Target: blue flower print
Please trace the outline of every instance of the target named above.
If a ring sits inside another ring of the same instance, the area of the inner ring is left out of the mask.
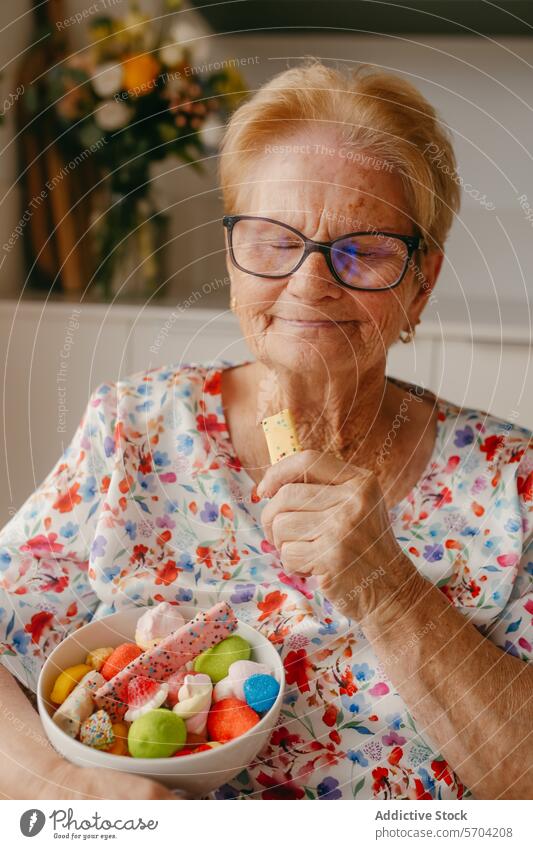
[[[469,445],[473,442],[474,438],[474,434],[472,428],[468,425],[463,429],[457,429],[455,434],[454,445],[457,447],[465,447]]]
[[[137,531],[137,524],[129,519],[124,526],[125,531],[128,536],[130,540],[134,541],[136,539]]]
[[[27,649],[30,639],[30,634],[22,630],[14,632],[12,640],[15,650],[19,653],[23,655],[27,654]]]
[[[166,452],[158,451],[153,452],[153,459],[155,466],[160,467],[164,467],[169,466],[171,462]]]
[[[11,561],[11,556],[7,550],[4,549],[0,551],[0,571],[4,571],[9,568]]]
[[[151,474],[145,475],[139,471],[137,474],[137,478],[141,488],[145,491],[151,493],[155,492],[156,488],[156,479],[155,475]]]
[[[185,572],[194,572],[194,563],[190,554],[184,551],[180,556],[177,562],[177,567],[181,569]]]
[[[249,602],[253,599],[255,592],[255,584],[243,584],[245,585],[238,586],[230,597],[230,601],[236,604]]]
[[[112,457],[115,452],[115,442],[113,438],[107,435],[104,440],[104,451],[106,458]]]
[[[95,476],[90,476],[83,482],[79,489],[79,492],[83,499],[83,500],[87,502],[92,500],[95,496],[97,491],[97,485]]]
[[[367,662],[360,664],[354,664],[352,667],[352,672],[354,677],[357,681],[362,682],[368,681],[375,675],[375,671],[369,667]]]
[[[354,763],[356,763],[363,767],[368,766],[369,762],[365,757],[361,751],[362,750],[355,750],[351,749],[346,752],[348,758]]]
[[[214,522],[217,520],[219,513],[218,505],[213,502],[205,502],[204,509],[200,513],[200,518],[205,522]]]
[[[191,454],[193,450],[194,443],[193,439],[190,435],[186,434],[180,434],[177,439],[177,448],[179,452],[187,456]]]
[[[428,562],[437,562],[441,560],[444,554],[444,547],[440,544],[436,544],[434,545],[429,545],[425,546],[423,554],[424,559]]]
[[[342,797],[342,793],[340,789],[338,780],[331,777],[327,777],[317,785],[318,798],[322,800],[334,800]]]
[[[341,697],[342,706],[352,714],[362,716],[368,712],[369,706],[367,701],[363,693],[357,693],[351,696],[344,694]]]
[[[91,557],[95,558],[104,556],[107,543],[107,539],[102,535],[97,535],[93,541],[91,548]]]
[[[111,567],[107,567],[102,570],[102,580],[105,582],[111,582],[115,576],[120,573],[120,566],[113,566]]]
[[[68,522],[68,523],[61,527],[59,531],[60,535],[66,539],[70,539],[75,536],[79,529],[78,525],[72,522]]]

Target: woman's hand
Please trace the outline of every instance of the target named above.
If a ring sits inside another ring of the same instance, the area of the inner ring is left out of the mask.
[[[391,528],[387,509],[377,477],[368,470],[344,463],[331,455],[309,449],[285,458],[269,468],[258,487],[258,494],[271,499],[261,515],[266,538],[278,549],[285,572],[306,576],[315,575],[327,598],[339,609],[360,620],[374,611],[379,604],[389,602],[400,592],[409,588],[411,578],[418,576],[415,568],[399,547]]]
[[[72,800],[93,799],[176,800],[177,796],[173,792],[154,780],[109,769],[95,768],[81,768],[61,759],[54,767],[46,782],[40,784],[42,794],[39,798],[65,799]]]

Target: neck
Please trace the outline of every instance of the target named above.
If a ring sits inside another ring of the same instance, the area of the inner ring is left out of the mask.
[[[368,461],[373,455],[374,445],[379,443],[383,429],[382,424],[387,419],[390,405],[389,388],[382,363],[372,371],[356,375],[352,381],[344,373],[338,377],[329,373],[322,377],[287,371],[272,370],[260,363],[254,364],[255,374],[257,422],[287,407],[292,411],[302,447],[335,454],[341,459],[354,461],[359,451]]]

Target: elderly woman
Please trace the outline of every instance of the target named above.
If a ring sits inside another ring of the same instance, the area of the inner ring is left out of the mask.
[[[7,796],[167,798],[167,791],[150,780],[69,766],[45,745],[36,714],[10,674],[32,691],[46,654],[67,634],[90,619],[127,606],[163,600],[206,607],[222,597],[277,646],[286,668],[287,690],[279,724],[254,763],[214,794],[216,798],[383,799],[529,798],[533,795],[531,742],[533,679],[531,670],[533,597],[528,589],[532,567],[533,452],[530,432],[482,412],[459,407],[417,386],[386,376],[387,351],[397,340],[410,341],[436,283],[443,259],[443,247],[458,201],[453,148],[435,112],[416,89],[398,78],[367,68],[349,77],[316,63],[279,74],[234,114],[220,157],[232,306],[255,358],[239,365],[169,365],[96,390],[68,452],[1,534],[3,675],[2,750],[11,770],[2,770],[0,791]],[[291,409],[302,450],[271,465],[260,421],[284,408]],[[438,162],[425,154],[437,144]]]

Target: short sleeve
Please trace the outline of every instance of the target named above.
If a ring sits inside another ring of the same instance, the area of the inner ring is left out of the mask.
[[[528,663],[533,662],[533,445],[530,444],[519,465],[516,478],[522,531],[524,542],[515,580],[508,602],[499,616],[487,629],[485,635],[505,651]]]
[[[88,579],[88,561],[99,515],[105,502],[115,458],[116,391],[114,386],[104,384],[93,393],[81,422],[68,448],[44,481],[0,532],[0,660],[29,689],[36,691],[38,675],[46,657],[65,636],[91,619],[99,601]]]

